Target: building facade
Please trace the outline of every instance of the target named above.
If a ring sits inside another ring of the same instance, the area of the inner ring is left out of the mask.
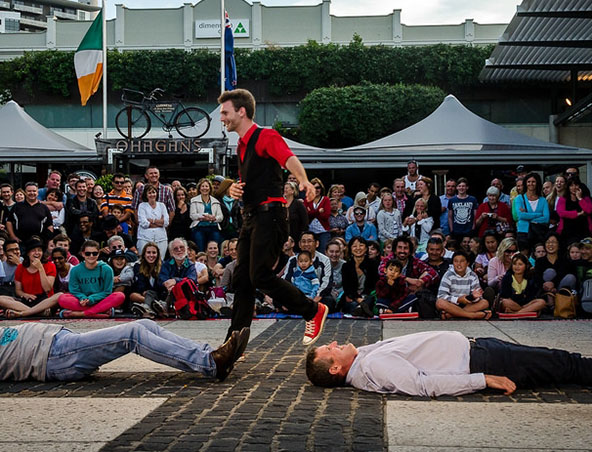
[[[42,4],[26,0],[0,0],[0,33],[31,32],[39,32],[47,29],[48,25],[48,21],[56,19],[68,21],[75,21],[79,20],[84,21],[90,19],[90,13],[77,8],[76,2],[70,1],[51,2]]]

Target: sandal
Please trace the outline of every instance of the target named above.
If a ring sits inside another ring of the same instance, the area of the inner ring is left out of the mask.
[[[4,314],[7,319],[14,319],[20,317],[19,312],[12,309],[6,309]]]
[[[62,309],[59,313],[59,318],[64,319],[70,318],[72,313],[72,311],[67,309]]]

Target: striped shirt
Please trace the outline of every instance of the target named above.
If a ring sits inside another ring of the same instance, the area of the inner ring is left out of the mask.
[[[452,267],[447,270],[443,277],[438,290],[438,298],[440,298],[455,304],[458,304],[458,298],[468,295],[475,290],[480,288],[479,280],[476,274],[471,269],[467,268],[465,275],[461,276],[456,273]]]
[[[124,213],[132,212],[132,197],[125,192],[123,189],[118,196],[113,189],[102,198],[102,202],[100,206],[101,215],[105,216],[111,213],[111,207],[114,205],[120,205],[124,209]]]

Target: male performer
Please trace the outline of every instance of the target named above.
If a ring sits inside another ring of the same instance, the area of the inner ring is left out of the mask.
[[[240,138],[237,147],[240,181],[231,185],[229,189],[230,196],[236,199],[242,198],[244,205],[244,220],[239,237],[237,264],[233,275],[234,297],[232,320],[228,333],[250,325],[252,320],[256,289],[277,300],[291,311],[300,314],[307,321],[303,341],[304,346],[315,342],[321,333],[328,313],[327,307],[308,298],[293,285],[275,275],[272,270],[288,237],[288,227],[286,201],[283,197],[282,166],[298,178],[300,190],[305,190],[309,201],[314,198],[315,192],[300,161],[290,150],[283,139],[275,130],[259,128],[253,121],[255,113],[255,99],[248,90],[239,89],[224,92],[217,101],[221,104],[221,120],[229,131],[237,132]]]
[[[179,336],[162,328],[151,320],[143,319],[137,321],[84,333],[75,333],[57,324],[29,323],[16,326],[0,328],[0,380],[13,380],[18,381],[28,379],[70,381],[81,379],[95,371],[98,367],[128,353],[132,352],[156,362],[170,366],[186,372],[199,372],[207,376],[214,376],[222,382],[232,370],[235,362],[243,353],[249,338],[249,329],[245,328],[239,332],[234,332],[224,344],[214,351],[208,344],[200,344]]]
[[[339,346],[335,341],[325,346],[311,348],[307,355],[306,370],[309,380],[315,385],[331,387],[347,384],[367,391],[383,393],[399,393],[422,396],[459,395],[475,392],[488,387],[503,390],[506,395],[513,393],[517,387],[528,387],[552,384],[569,383],[592,385],[592,359],[583,357],[579,354],[560,350],[512,344],[495,338],[467,338],[457,331],[435,331],[418,333],[394,338],[357,348],[351,344]]]

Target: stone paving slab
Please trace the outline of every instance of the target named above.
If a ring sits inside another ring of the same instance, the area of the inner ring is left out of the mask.
[[[589,425],[592,418],[592,405],[557,404],[551,406],[539,403],[525,404],[502,403],[498,404],[481,403],[443,402],[424,403],[413,401],[388,401],[387,406],[387,426],[390,451],[398,451],[402,447],[443,449],[462,450],[466,447],[477,450],[492,448],[539,450],[588,450],[592,444],[592,430]]]

